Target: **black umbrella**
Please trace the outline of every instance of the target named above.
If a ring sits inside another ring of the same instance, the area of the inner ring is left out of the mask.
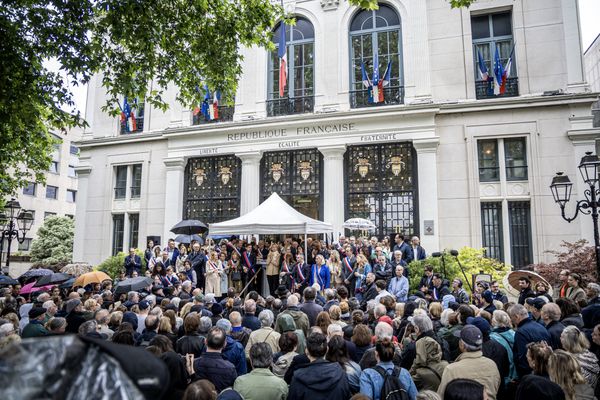
[[[186,244],[190,244],[193,240],[197,241],[200,245],[204,245],[204,239],[201,237],[197,235],[185,235],[181,234],[174,238],[175,242]]]
[[[178,234],[191,235],[204,233],[208,231],[208,226],[204,223],[198,220],[182,220],[174,226],[171,230],[172,233]]]
[[[54,273],[50,275],[45,275],[39,278],[34,286],[35,287],[39,287],[47,285],[56,284],[62,283],[70,279],[72,277],[70,275],[63,273]]]
[[[72,287],[76,279],[75,277],[72,277],[58,286],[61,289],[67,289]]]
[[[119,282],[116,286],[115,290],[115,294],[119,294],[126,293],[130,291],[138,291],[145,288],[149,286],[153,283],[152,279],[147,277],[135,277],[133,278],[129,278]]]
[[[38,269],[31,269],[27,271],[18,278],[18,280],[22,280],[23,281],[28,280],[32,278],[37,278],[41,276],[49,275],[53,274],[53,271],[48,269],[40,268]]]
[[[20,283],[16,280],[7,275],[0,275],[0,286],[15,285]]]

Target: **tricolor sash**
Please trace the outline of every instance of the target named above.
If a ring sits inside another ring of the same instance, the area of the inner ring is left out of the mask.
[[[218,268],[212,261],[208,261],[208,263],[212,268],[215,272],[219,272]]]
[[[297,263],[297,270],[299,278],[303,281],[305,280],[305,278],[302,272],[301,263]]]
[[[287,262],[284,261],[282,265],[282,267],[284,271],[284,272],[289,273],[290,273],[289,266],[288,268]]]
[[[349,271],[351,273],[353,273],[353,268],[352,268],[347,256],[343,260],[343,262],[346,267]]]
[[[239,256],[241,256],[240,251],[234,246],[229,242],[227,242],[227,246],[232,248],[238,255]]]
[[[244,261],[248,268],[250,268],[254,273],[255,271],[253,265],[251,263],[247,252],[244,252],[243,255]]]

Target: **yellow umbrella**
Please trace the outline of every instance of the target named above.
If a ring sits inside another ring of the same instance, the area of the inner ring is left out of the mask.
[[[101,271],[93,271],[88,273],[83,274],[78,277],[73,284],[73,286],[78,286],[82,287],[86,286],[90,284],[101,283],[106,280],[112,280],[110,276],[105,273]]]

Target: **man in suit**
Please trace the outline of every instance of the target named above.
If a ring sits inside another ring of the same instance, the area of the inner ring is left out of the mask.
[[[396,243],[393,248],[394,254],[396,251],[400,251],[402,255],[402,260],[406,260],[408,253],[410,249],[410,245],[409,244],[405,242],[405,238],[404,235],[400,234],[396,234],[395,239],[395,243]],[[406,268],[405,270],[405,275],[406,273]]]
[[[356,265],[356,259],[354,256],[352,248],[350,245],[346,245],[344,252],[345,256],[343,256],[342,261],[341,272],[344,283],[348,289],[348,293],[354,294],[355,290],[355,286],[356,278],[354,272]]]
[[[430,294],[430,293],[433,288],[433,267],[430,265],[426,265],[424,268],[424,274],[421,279],[418,287],[421,292],[425,295]]]
[[[192,268],[196,272],[197,278],[197,287],[203,290],[205,286],[205,281],[206,257],[203,251],[201,251],[200,244],[196,242],[192,247],[192,252],[188,256],[187,260],[191,262]]]
[[[245,284],[251,280],[257,274],[256,278],[251,285],[250,283],[249,291],[255,290],[258,291],[260,286],[260,272],[261,266],[256,264],[256,257],[253,251],[253,247],[251,243],[247,243],[243,252],[241,262],[243,267],[243,271],[246,277]]]
[[[304,290],[308,285],[310,274],[311,267],[304,262],[304,257],[301,253],[296,255],[297,261],[294,265],[292,269],[292,276],[294,283],[295,291],[303,294]]]
[[[139,276],[141,269],[141,257],[135,254],[135,248],[130,248],[129,255],[125,257],[124,263],[124,267],[126,272],[126,277],[130,277],[135,270]]]
[[[390,263],[393,271],[395,271],[396,267],[401,266],[403,267],[403,275],[408,278],[409,278],[409,272],[407,264],[404,260],[403,253],[401,250],[397,250],[395,245],[394,249],[395,248],[392,259],[391,259]]]
[[[163,250],[168,253],[169,265],[173,266],[173,268],[176,264],[177,258],[178,258],[180,253],[178,248],[175,246],[175,242],[172,238],[168,240],[168,244],[166,248]],[[165,269],[167,266],[163,259],[163,264],[165,264]]]
[[[444,296],[451,294],[451,293],[445,281],[439,273],[434,273],[432,276],[433,289],[430,291],[431,297],[427,300],[441,302]]]
[[[426,252],[424,248],[420,245],[420,241],[419,237],[415,236],[411,240],[411,244],[410,248],[407,253],[406,260],[407,263],[417,260],[418,261],[426,259]]]

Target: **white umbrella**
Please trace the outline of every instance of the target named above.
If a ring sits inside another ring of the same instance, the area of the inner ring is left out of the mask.
[[[347,220],[343,223],[343,227],[347,229],[354,230],[371,231],[376,230],[375,224],[369,220],[362,218],[352,218]]]

